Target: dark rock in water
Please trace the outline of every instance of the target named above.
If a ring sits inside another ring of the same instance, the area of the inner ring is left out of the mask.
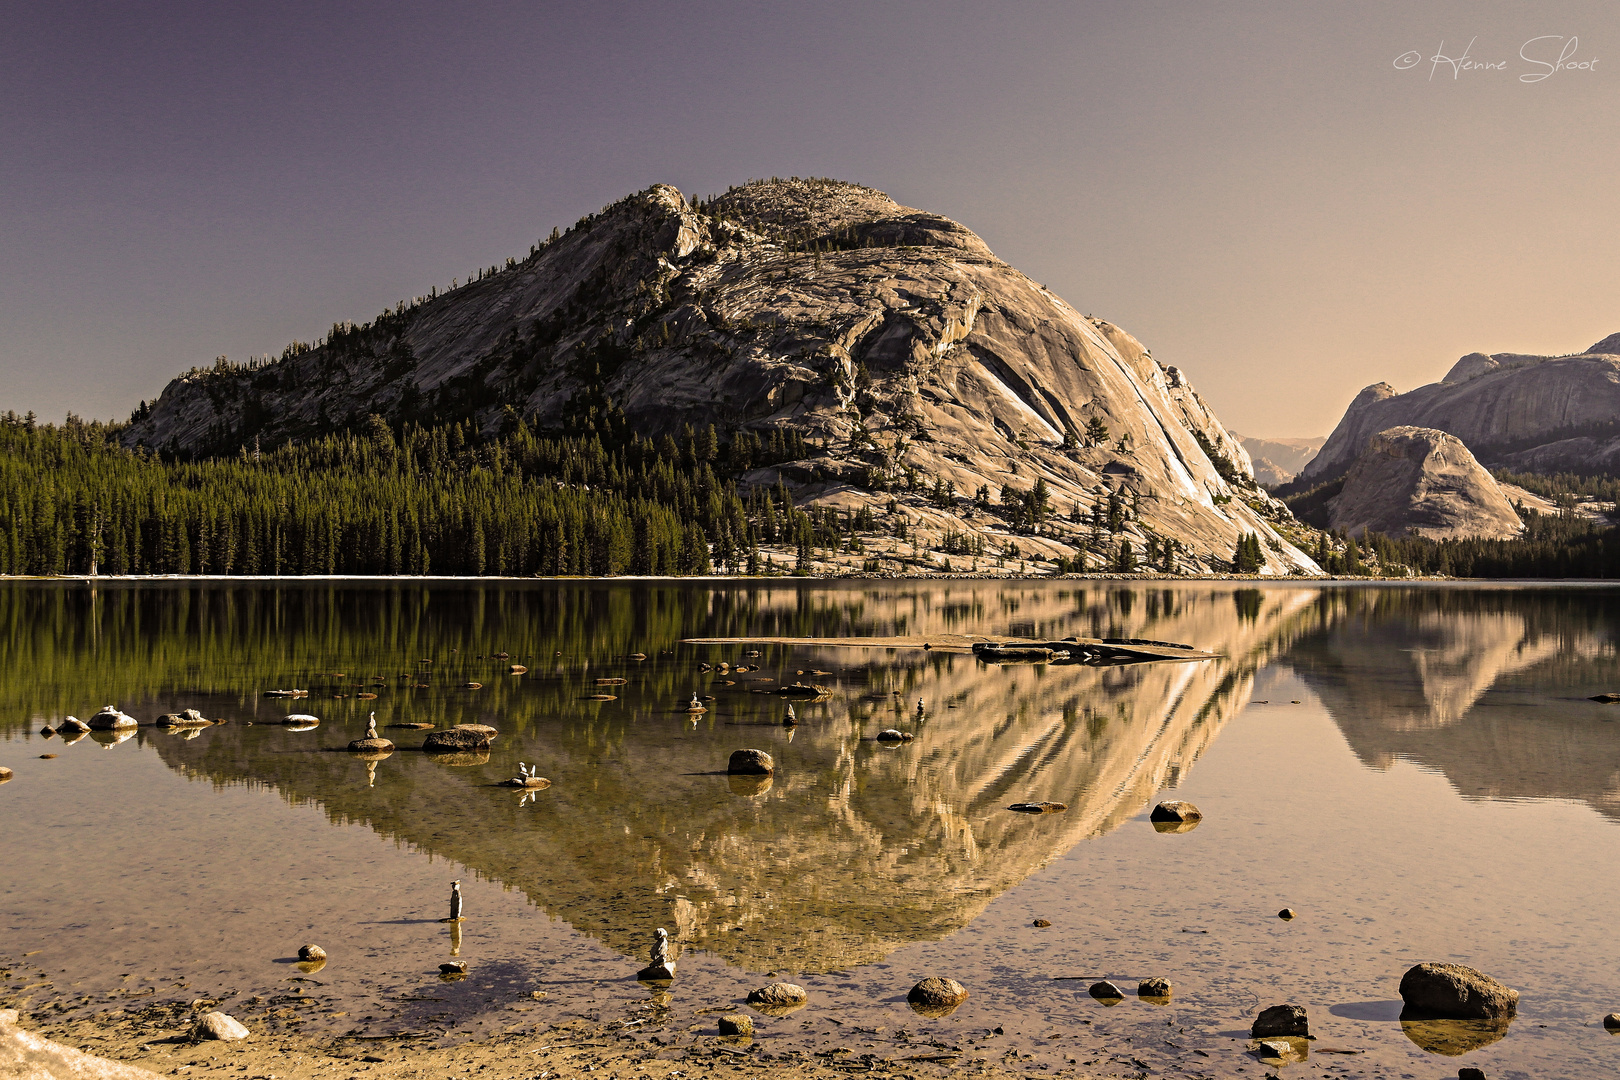
[[[929,976],[913,986],[907,996],[908,1005],[918,1014],[931,1018],[941,1018],[951,1013],[971,996],[969,991],[960,983],[953,979]]]
[[[499,734],[497,729],[489,725],[475,724],[457,724],[451,730],[466,731],[481,735],[487,739],[492,740]]]
[[[317,945],[311,944],[305,944],[298,951],[299,960],[308,961],[325,960],[327,955],[324,949]]]
[[[1170,980],[1162,978],[1150,978],[1140,982],[1138,988],[1138,996],[1144,998],[1154,998],[1167,999],[1172,996],[1173,985]]]
[[[355,752],[392,752],[396,747],[390,740],[379,738],[365,738],[351,741],[348,745],[347,750]]]
[[[821,686],[798,683],[794,683],[781,686],[772,691],[777,694],[783,696],[809,698],[823,697],[829,695],[831,691]]]
[[[528,789],[542,789],[551,786],[551,781],[547,778],[536,776],[528,776],[524,777],[516,777],[500,782],[500,786]]]
[[[1156,805],[1150,815],[1150,821],[1155,822],[1181,823],[1201,821],[1203,815],[1195,805],[1185,801],[1169,801]]]
[[[784,1016],[805,1005],[808,999],[808,994],[803,988],[795,984],[780,982],[776,982],[750,992],[746,1000],[748,1004],[765,1015]]]
[[[1296,914],[1292,908],[1283,908],[1278,913],[1278,918],[1285,920],[1291,920],[1295,918]]]
[[[73,716],[67,716],[57,726],[57,731],[62,734],[73,733],[84,733],[90,730],[89,725]]]
[[[1466,1067],[1459,1068],[1458,1074],[1458,1080],[1486,1080],[1486,1074],[1480,1068]]]
[[[439,964],[439,970],[442,974],[449,975],[463,975],[467,973],[469,966],[467,961],[452,961]]]
[[[638,971],[636,979],[643,982],[651,982],[672,981],[675,977],[675,969],[673,963],[667,962],[652,964]]]
[[[763,795],[770,791],[774,782],[773,776],[769,774],[763,775],[729,775],[728,780],[729,788],[734,795],[745,797],[754,797]]]
[[[1040,928],[1050,927],[1052,925],[1050,921],[1045,919],[1037,919],[1033,921],[1033,926]]]
[[[721,1015],[717,1021],[719,1034],[723,1036],[751,1036],[755,1033],[752,1018],[743,1013]]]
[[[1605,1016],[1603,1020],[1603,1024],[1605,1028],[1611,1031],[1620,1031],[1620,1013],[1610,1013]]]
[[[1620,703],[1620,693],[1606,693],[1591,697],[1589,700],[1602,703]]]
[[[490,740],[479,732],[458,727],[448,729],[431,731],[425,738],[422,749],[429,752],[488,752],[490,748]]]
[[[40,729],[38,733],[43,737],[48,739],[53,737],[57,734],[56,729],[47,724]]]
[[[1053,813],[1068,810],[1067,804],[1056,802],[1024,802],[1008,805],[1009,810],[1023,813],[1038,814]]]
[[[1088,989],[1089,994],[1097,1000],[1110,1003],[1116,1003],[1123,1000],[1125,995],[1117,985],[1110,981],[1105,980],[1091,984]]]
[[[1252,1025],[1251,1038],[1264,1039],[1281,1036],[1307,1037],[1309,1033],[1307,1010],[1301,1006],[1289,1004],[1272,1006],[1262,1011]]]
[[[1461,965],[1425,963],[1411,967],[1402,978],[1399,989],[1404,1003],[1403,1018],[1421,1019],[1489,1020],[1515,1016],[1519,993],[1475,969]]]
[[[768,775],[774,773],[774,762],[770,754],[762,750],[752,749],[740,749],[731,754],[728,764],[728,773],[738,775]]]
[[[903,732],[897,729],[884,729],[878,733],[876,737],[879,741],[896,742],[910,741],[915,737],[910,733]]]
[[[1502,1018],[1490,1020],[1422,1019],[1403,1018],[1400,1022],[1403,1034],[1414,1044],[1428,1053],[1456,1057],[1499,1041],[1508,1033],[1513,1018]]]

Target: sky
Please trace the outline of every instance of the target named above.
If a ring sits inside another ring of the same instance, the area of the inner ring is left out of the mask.
[[[1117,323],[1186,375],[1230,429],[1262,438],[1326,436],[1360,388],[1384,380],[1403,391],[1438,379],[1465,352],[1573,353],[1620,329],[1620,6],[1612,3],[1095,2],[491,3],[84,3],[13,0],[0,41],[0,410],[119,419],[189,366],[270,353],[527,250],[553,229],[656,182],[707,195],[756,176],[821,175],[860,182],[974,228],[1000,256],[1084,311]]]

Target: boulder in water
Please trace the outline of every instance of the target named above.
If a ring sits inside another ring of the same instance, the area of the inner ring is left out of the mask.
[[[327,958],[327,954],[323,948],[317,945],[311,944],[307,944],[300,947],[298,951],[298,956],[301,961],[308,961],[323,960]]]
[[[120,711],[109,704],[91,718],[87,730],[108,731],[137,727],[138,723],[134,718]]]
[[[762,750],[754,749],[740,749],[731,754],[728,764],[728,773],[735,775],[768,775],[774,773],[774,761],[770,754]]]
[[[480,732],[459,727],[431,731],[425,738],[422,749],[430,753],[447,752],[488,752],[490,748],[490,739]]]
[[[1182,823],[1202,820],[1202,813],[1193,803],[1182,801],[1167,801],[1156,805],[1150,815],[1150,820],[1154,822]]]
[[[1088,988],[1089,994],[1094,998],[1106,1004],[1116,1004],[1124,999],[1124,993],[1116,983],[1105,980],[1091,984]]]
[[[395,748],[394,744],[389,740],[381,738],[364,738],[351,741],[348,745],[347,749],[352,752],[367,753],[392,752]]]
[[[908,993],[907,1002],[913,1011],[930,1018],[941,1018],[951,1013],[971,995],[961,983],[953,979],[940,977],[928,977],[915,984]]]
[[[1160,999],[1167,1001],[1172,996],[1173,984],[1170,980],[1163,978],[1149,978],[1140,982],[1138,988],[1138,996],[1145,999]]]
[[[782,1016],[807,1004],[808,994],[803,988],[795,984],[780,982],[776,982],[750,992],[746,1000],[748,1004],[766,1015]]]
[[[1270,1006],[1261,1012],[1251,1027],[1251,1038],[1266,1039],[1276,1037],[1307,1037],[1309,1033],[1307,1010],[1302,1006],[1290,1004]]]
[[[755,1033],[752,1018],[744,1014],[736,1013],[723,1015],[718,1018],[718,1031],[721,1036],[751,1036]]]
[[[1410,968],[1401,979],[1400,993],[1404,1003],[1402,1018],[1421,1019],[1491,1020],[1514,1017],[1519,993],[1476,969],[1461,965],[1441,963],[1422,963]]]

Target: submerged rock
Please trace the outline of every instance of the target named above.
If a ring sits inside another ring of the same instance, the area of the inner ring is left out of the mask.
[[[774,761],[770,754],[762,750],[754,749],[741,749],[732,753],[728,762],[728,773],[735,775],[768,775],[774,773]]]
[[[744,1014],[736,1013],[719,1016],[717,1023],[719,1034],[723,1036],[751,1036],[755,1033],[752,1018]]]
[[[1462,965],[1439,963],[1422,963],[1410,968],[1401,979],[1400,993],[1404,1003],[1402,1018],[1476,1020],[1512,1018],[1515,1014],[1519,993],[1475,969]]]
[[[897,729],[884,729],[878,733],[876,737],[878,741],[893,742],[898,742],[911,741],[915,737],[910,733],[903,732]]]
[[[1280,1036],[1291,1036],[1306,1037],[1310,1034],[1306,1007],[1290,1004],[1270,1006],[1261,1012],[1251,1027],[1251,1038],[1264,1039]]]
[[[422,749],[428,752],[488,752],[490,748],[490,740],[480,732],[457,726],[449,729],[431,731],[425,738]]]
[[[1463,1020],[1451,1019],[1413,1019],[1403,1017],[1400,1022],[1403,1034],[1414,1044],[1428,1053],[1456,1057],[1494,1043],[1506,1036],[1513,1018]]]
[[[766,1015],[783,1016],[805,1005],[808,1000],[808,993],[799,985],[782,982],[776,982],[750,992],[746,1000],[748,1004]]]
[[[251,1034],[248,1029],[238,1021],[223,1012],[213,1011],[204,1014],[198,1018],[191,1031],[190,1036],[193,1041],[213,1040],[230,1041],[245,1039]]]
[[[908,1005],[918,1014],[931,1018],[941,1018],[948,1015],[969,998],[970,992],[960,983],[953,979],[938,977],[929,977],[920,981],[912,987],[907,996]]]

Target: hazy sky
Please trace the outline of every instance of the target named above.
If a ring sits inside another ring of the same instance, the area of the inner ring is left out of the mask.
[[[758,175],[827,175],[862,182],[973,227],[997,253],[1080,308],[1118,323],[1188,375],[1231,429],[1265,437],[1326,435],[1360,387],[1384,379],[1402,390],[1436,379],[1465,351],[1575,352],[1620,327],[1620,4],[1594,3],[879,3],[261,3],[18,2],[0,38],[0,409],[121,418],[189,365],[271,352],[503,259],[580,216],[656,181],[707,194]],[[1566,61],[1598,63],[1527,82],[1571,46]],[[1483,69],[1433,62],[1465,52]]]

